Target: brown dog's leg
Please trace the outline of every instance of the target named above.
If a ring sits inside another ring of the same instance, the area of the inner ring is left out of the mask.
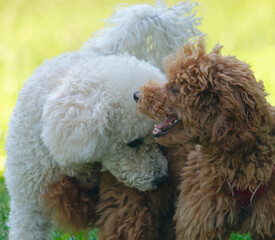
[[[158,231],[158,222],[154,215],[154,210],[150,202],[147,202],[146,193],[141,193],[136,189],[127,187],[123,184],[117,181],[111,174],[106,172],[101,174],[100,183],[100,201],[98,205],[98,211],[99,219],[96,225],[99,227],[99,240],[146,240],[157,239]]]

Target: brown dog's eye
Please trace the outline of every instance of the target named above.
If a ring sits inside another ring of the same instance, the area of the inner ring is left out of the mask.
[[[140,146],[141,144],[142,146],[143,140],[142,138],[137,138],[139,139],[136,139],[128,143],[126,143],[127,146],[131,148],[136,148]]]
[[[179,93],[180,89],[177,83],[172,85],[171,86],[171,91],[175,94]]]

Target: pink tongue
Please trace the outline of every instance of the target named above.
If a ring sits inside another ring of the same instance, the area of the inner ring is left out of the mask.
[[[165,121],[155,126],[155,128],[160,129],[164,128],[165,127],[169,126],[170,123],[176,119],[173,117],[169,117],[165,119]]]

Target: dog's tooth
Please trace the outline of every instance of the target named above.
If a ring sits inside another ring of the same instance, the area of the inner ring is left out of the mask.
[[[156,134],[160,132],[161,130],[155,127],[153,131],[153,134]]]

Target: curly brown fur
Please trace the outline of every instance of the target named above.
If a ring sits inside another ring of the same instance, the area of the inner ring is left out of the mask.
[[[204,40],[200,39],[197,44],[188,43],[175,54],[166,59],[165,64],[168,81],[164,85],[151,81],[142,87],[137,106],[141,112],[153,118],[160,120],[171,116],[181,120],[165,134],[155,139],[164,146],[181,145],[188,143],[196,145],[196,149],[189,153],[187,163],[183,170],[183,181],[180,187],[180,194],[175,215],[177,240],[212,239],[227,239],[232,231],[251,232],[253,239],[275,239],[275,178],[271,177],[274,160],[274,143],[272,126],[274,111],[266,101],[262,82],[257,82],[247,64],[238,60],[232,56],[221,56],[220,52],[221,46],[217,46],[208,54],[205,48]],[[260,184],[268,185],[258,198],[254,199],[247,209],[243,209],[236,198],[232,197],[228,182],[234,187],[241,189],[249,188],[253,191]]]
[[[184,158],[192,148],[189,144],[178,148],[170,148],[165,150],[168,161],[169,173],[169,180],[156,190],[145,192],[141,192],[134,188],[127,187],[112,176],[109,172],[100,173],[99,189],[99,193],[93,192],[88,192],[94,187],[93,182],[83,185],[80,180],[66,176],[62,176],[59,181],[51,185],[47,198],[47,202],[51,209],[54,208],[56,217],[61,226],[65,226],[71,230],[77,231],[87,227],[91,227],[95,226],[99,228],[99,240],[175,240],[175,222],[172,220],[175,212],[175,205],[179,192],[176,187],[179,187],[181,170],[184,163]],[[93,221],[97,219],[96,223]]]
[[[48,192],[42,196],[45,201],[46,207],[52,214],[54,220],[60,228],[74,232],[85,229],[93,227],[97,220],[96,211],[96,206],[98,201],[99,195],[99,190],[98,173],[100,166],[96,167],[95,165],[95,169],[96,169],[92,179],[85,183],[76,177],[72,177],[61,175],[57,181],[52,183],[48,185]]]
[[[155,190],[146,192],[140,192],[136,189],[127,187],[119,182],[108,173],[101,174],[100,185],[100,200],[97,209],[99,220],[96,224],[99,229],[100,240],[173,240],[175,239],[175,224],[173,220],[176,200],[179,193],[177,187],[179,187],[181,170],[184,164],[184,158],[191,149],[191,145],[186,145],[179,148],[173,148],[167,149],[167,156],[170,177],[167,183]]]

